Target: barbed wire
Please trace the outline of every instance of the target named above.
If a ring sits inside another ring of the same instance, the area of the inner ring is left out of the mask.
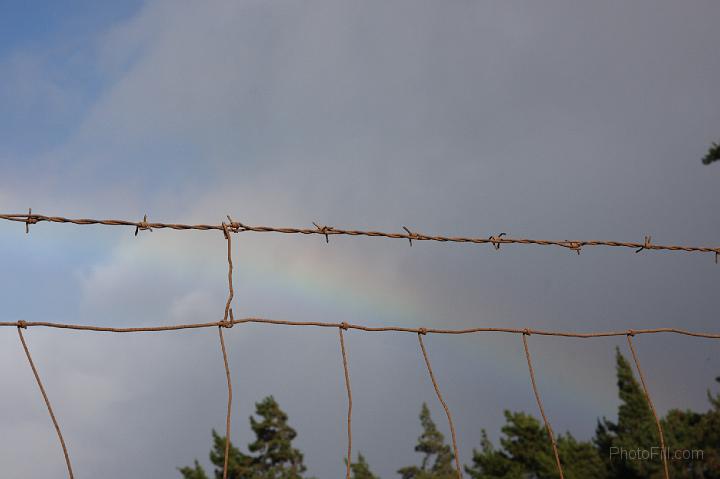
[[[675,328],[632,329],[586,332],[500,327],[479,327],[452,329],[418,327],[380,326],[374,327],[343,322],[293,321],[253,317],[235,319],[232,307],[234,297],[232,247],[232,233],[249,232],[315,235],[323,235],[328,243],[330,235],[342,235],[407,239],[412,247],[412,241],[427,241],[490,244],[497,250],[503,244],[528,244],[563,247],[579,253],[585,246],[602,246],[632,248],[639,252],[645,250],[656,250],[715,253],[717,263],[720,248],[652,244],[650,236],[646,236],[643,243],[587,240],[579,241],[536,240],[509,237],[504,233],[486,238],[433,236],[416,233],[404,226],[405,233],[387,233],[376,231],[348,230],[314,224],[315,229],[250,226],[234,221],[227,215],[228,223],[195,225],[148,222],[146,214],[141,222],[118,220],[74,219],[37,215],[30,209],[27,214],[0,214],[0,219],[24,223],[27,234],[30,226],[40,222],[67,223],[78,225],[134,226],[136,237],[140,231],[152,231],[156,229],[189,230],[217,230],[223,233],[227,246],[228,278],[228,293],[222,320],[213,322],[177,324],[158,326],[119,327],[71,324],[43,321],[26,321],[0,322],[0,327],[16,327],[22,346],[42,395],[61,444],[70,479],[74,478],[68,451],[48,396],[21,330],[33,327],[40,327],[84,331],[121,333],[162,332],[217,327],[228,391],[226,418],[225,452],[223,464],[223,479],[227,479],[230,445],[233,390],[223,330],[231,328],[235,325],[252,323],[306,327],[337,328],[339,332],[340,348],[346,391],[348,396],[346,479],[350,479],[352,454],[352,410],[353,402],[344,332],[351,330],[367,332],[396,332],[417,334],[421,354],[437,397],[447,415],[458,479],[462,477],[455,427],[450,410],[440,391],[423,339],[428,334],[460,335],[478,333],[504,333],[521,335],[530,376],[532,390],[539,408],[552,449],[560,479],[564,479],[564,475],[555,437],[544,409],[536,383],[527,337],[531,335],[552,336],[582,339],[625,336],[639,374],[647,403],[653,415],[658,430],[661,450],[665,451],[665,441],[660,421],[651,398],[632,338],[637,335],[669,333],[699,338],[720,339],[720,333],[691,331]],[[669,479],[668,465],[663,453],[664,477]]]
[[[80,218],[74,219],[62,217],[38,215],[29,210],[28,214],[0,214],[0,219],[24,223],[29,233],[29,226],[42,222],[59,223],[68,223],[78,225],[128,226],[135,228],[135,236],[140,231],[160,229],[210,231],[208,230],[230,231],[234,233],[248,232],[311,235],[323,235],[328,243],[330,236],[358,236],[408,240],[411,246],[413,241],[425,241],[482,244],[490,244],[497,250],[504,244],[515,244],[562,247],[580,253],[583,248],[601,246],[634,249],[636,253],[646,250],[704,253],[714,253],[716,264],[720,256],[720,247],[705,247],[681,245],[665,245],[652,243],[651,236],[645,236],[643,243],[602,240],[551,240],[520,238],[513,238],[504,233],[487,237],[471,237],[421,234],[402,226],[406,233],[393,233],[369,230],[343,229],[313,223],[315,228],[278,227],[268,226],[254,226],[231,220],[229,224],[188,224],[153,222],[147,222],[147,214],[142,221],[135,221],[111,219],[94,219]]]

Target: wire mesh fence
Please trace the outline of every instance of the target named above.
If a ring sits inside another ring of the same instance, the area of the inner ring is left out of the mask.
[[[245,225],[227,216],[228,221],[217,224],[186,224],[149,222],[146,215],[142,221],[108,219],[77,219],[33,214],[31,209],[27,214],[0,214],[0,219],[25,224],[26,233],[30,233],[30,226],[43,222],[89,225],[124,226],[134,228],[135,237],[142,231],[151,231],[155,229],[218,231],[223,234],[227,244],[228,282],[228,294],[222,319],[214,322],[177,324],[140,327],[112,327],[33,321],[0,322],[1,327],[16,327],[23,349],[57,434],[70,478],[74,478],[70,455],[58,421],[22,331],[35,327],[116,333],[161,332],[202,328],[218,328],[219,341],[227,384],[227,401],[225,447],[223,478],[227,479],[231,429],[231,412],[233,397],[232,383],[224,334],[224,330],[239,324],[252,323],[292,326],[330,328],[338,328],[340,348],[347,398],[347,443],[346,478],[350,479],[352,452],[352,410],[353,398],[350,380],[349,363],[344,334],[349,329],[367,332],[399,332],[417,334],[419,348],[437,397],[445,412],[450,430],[457,477],[463,478],[459,457],[456,430],[450,409],[444,398],[433,370],[423,337],[429,334],[459,335],[481,333],[503,333],[521,336],[532,389],[551,445],[559,477],[564,478],[563,466],[552,427],[546,414],[536,383],[536,377],[527,338],[532,335],[556,336],[583,339],[617,336],[625,336],[636,368],[640,377],[644,395],[655,422],[661,449],[665,450],[665,438],[632,337],[639,335],[667,333],[720,340],[720,333],[700,332],[674,328],[660,328],[583,332],[503,327],[484,327],[456,329],[387,326],[373,327],[344,322],[294,321],[255,317],[235,318],[232,309],[234,295],[233,280],[232,236],[244,232],[313,235],[322,235],[328,243],[330,236],[340,235],[408,240],[411,247],[413,241],[426,241],[458,243],[488,244],[497,249],[506,244],[563,247],[579,254],[583,248],[598,246],[634,249],[636,253],[643,251],[683,252],[713,254],[717,264],[720,248],[678,245],[653,244],[650,236],[645,236],[643,243],[593,240],[544,240],[510,237],[503,233],[487,237],[465,237],[419,234],[403,226],[405,233],[394,233],[338,228],[316,224],[314,228],[297,228]],[[670,478],[666,455],[662,454],[664,479]]]

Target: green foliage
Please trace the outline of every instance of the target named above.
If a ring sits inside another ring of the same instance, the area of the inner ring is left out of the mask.
[[[273,397],[269,396],[256,405],[256,414],[260,416],[260,420],[250,417],[251,427],[256,436],[256,440],[248,446],[251,453],[256,453],[252,460],[251,470],[255,472],[258,479],[300,479],[302,473],[306,471],[303,461],[303,456],[300,451],[292,447],[292,441],[297,435],[296,431],[287,424],[287,414],[282,411]]]
[[[706,165],[716,161],[720,160],[720,144],[713,142],[707,153],[702,160],[702,163]]]
[[[505,411],[506,424],[502,429],[502,435],[500,442],[502,449],[495,449],[483,429],[480,451],[473,450],[473,466],[464,468],[473,479],[522,479],[530,477],[540,479],[557,478],[557,470],[553,452],[543,425],[535,418],[522,412],[516,413]],[[565,476],[569,479],[599,479],[605,477],[605,469],[596,449],[590,442],[578,442],[570,433],[556,438]]]
[[[193,467],[185,466],[187,467],[178,468],[184,479],[208,479],[206,474],[204,470],[196,459]]]
[[[257,439],[249,445],[250,454],[243,453],[230,443],[227,478],[232,479],[302,479],[302,475],[306,470],[301,452],[292,447],[292,441],[297,435],[296,431],[287,424],[287,417],[271,395],[255,405],[258,419],[250,417],[251,427]],[[216,479],[222,479],[225,454],[225,438],[212,430],[213,445],[210,455],[210,461],[215,467],[214,475]],[[196,460],[193,467],[184,467],[179,469],[184,479],[207,479],[207,475]]]
[[[621,403],[618,410],[618,420],[616,424],[604,418],[598,422],[595,441],[601,454],[612,477],[621,477],[629,479],[636,479],[650,477],[659,471],[662,465],[660,460],[625,460],[616,455],[610,455],[611,448],[618,448],[626,451],[641,449],[650,450],[654,447],[658,447],[660,442],[653,416],[643,392],[633,374],[631,366],[616,347],[616,368],[618,392]]]
[[[369,465],[363,455],[359,453],[357,461],[351,464],[351,479],[379,479],[379,477],[373,474],[370,469]],[[347,464],[347,459],[345,459],[345,463]]]
[[[610,454],[611,448],[621,448],[626,450],[649,449],[659,446],[659,438],[653,416],[640,385],[634,377],[631,365],[620,352],[616,349],[616,374],[620,403],[616,422],[603,418],[598,421],[595,437],[590,441],[578,441],[569,433],[556,435],[557,445],[565,477],[569,479],[659,479],[663,477],[660,457],[648,460],[634,460]],[[554,479],[558,477],[554,455],[543,424],[536,418],[526,413],[505,411],[505,424],[501,429],[499,447],[495,447],[483,429],[479,450],[473,450],[472,464],[464,469],[472,479]],[[230,443],[228,479],[302,479],[306,470],[301,452],[291,445],[298,433],[288,425],[288,417],[271,395],[256,404],[256,416],[249,419],[256,438],[249,446],[247,455]],[[702,451],[702,457],[669,458],[670,475],[675,479],[720,479],[720,392],[707,391],[710,409],[706,412],[672,409],[661,420],[668,451]],[[419,417],[422,429],[414,450],[422,454],[421,465],[406,466],[397,471],[402,479],[455,479],[454,458],[451,448],[432,420],[428,406],[423,403]],[[221,479],[225,449],[225,438],[213,430],[210,460],[214,467],[214,479]],[[361,453],[351,467],[351,479],[378,479]],[[208,479],[206,472],[196,459],[193,466],[178,468],[184,479]]]
[[[398,472],[403,479],[450,479],[456,477],[456,472],[453,466],[453,462],[454,456],[449,445],[445,444],[443,435],[437,428],[431,417],[430,412],[426,404],[423,402],[420,415],[420,420],[423,431],[419,437],[414,450],[423,454],[422,462],[420,466],[409,466],[399,469]]]

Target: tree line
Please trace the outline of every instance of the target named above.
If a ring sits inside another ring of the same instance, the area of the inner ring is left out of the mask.
[[[594,437],[586,441],[578,440],[569,432],[557,435],[556,439],[565,477],[569,479],[653,479],[663,477],[657,429],[651,410],[628,362],[618,349],[616,353],[616,376],[620,402],[616,423],[604,417],[598,420]],[[544,427],[539,420],[527,413],[504,411],[505,421],[498,444],[494,445],[483,428],[479,448],[473,450],[471,463],[464,466],[464,472],[473,479],[554,479],[558,477],[553,453]],[[231,443],[228,464],[228,479],[308,479],[303,454],[292,444],[298,433],[288,424],[288,416],[270,395],[256,404],[256,417],[250,417],[250,425],[256,437],[245,453]],[[671,477],[686,479],[720,479],[720,393],[713,394],[708,390],[709,409],[704,412],[672,409],[661,419]],[[420,454],[420,463],[400,468],[396,473],[403,479],[457,479],[453,451],[432,419],[427,405],[423,403],[419,417],[422,430],[414,449]],[[226,438],[213,430],[209,460],[214,465],[213,478],[222,479]],[[352,479],[379,479],[361,453],[351,465]],[[178,469],[184,479],[210,479],[196,459],[193,465]]]

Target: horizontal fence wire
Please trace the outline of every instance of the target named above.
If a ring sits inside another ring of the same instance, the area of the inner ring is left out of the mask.
[[[706,332],[700,332],[674,328],[631,329],[588,332],[562,331],[529,328],[481,327],[458,329],[443,329],[437,328],[385,326],[373,327],[350,323],[307,321],[292,321],[271,319],[255,317],[249,317],[228,321],[223,320],[212,322],[178,324],[158,326],[122,327],[113,327],[72,324],[38,321],[24,321],[0,322],[0,327],[18,327],[22,328],[39,327],[85,331],[124,333],[173,331],[188,329],[197,329],[251,323],[293,326],[310,326],[324,328],[340,328],[371,332],[393,332],[421,334],[442,334],[457,335],[477,333],[495,333],[526,334],[575,338],[589,338],[612,337],[667,333],[711,339],[720,339],[720,333]]]
[[[204,231],[213,230],[224,231],[228,230],[234,233],[247,232],[311,235],[323,235],[328,243],[329,237],[339,235],[350,236],[378,237],[408,240],[411,246],[413,241],[427,241],[461,243],[490,244],[498,250],[502,244],[516,244],[563,247],[579,253],[585,247],[601,246],[633,249],[637,252],[645,250],[694,252],[699,253],[714,253],[716,263],[720,254],[720,247],[707,247],[680,245],[664,245],[652,243],[650,235],[645,237],[643,242],[626,242],[603,240],[547,240],[509,237],[504,233],[487,237],[471,237],[436,235],[430,235],[414,232],[403,226],[405,233],[395,233],[338,228],[313,223],[316,228],[303,228],[260,226],[254,226],[235,221],[228,216],[229,224],[185,224],[154,222],[149,222],[146,214],[142,221],[135,221],[111,219],[74,219],[62,217],[32,214],[31,210],[26,214],[0,214],[0,219],[25,223],[27,233],[30,225],[45,222],[84,225],[128,226],[135,228],[135,236],[140,231],[159,229],[186,230],[197,230]]]
[[[344,322],[294,321],[253,317],[235,319],[231,305],[234,298],[232,248],[232,233],[247,232],[322,235],[328,243],[330,236],[339,235],[407,239],[412,247],[412,241],[425,241],[490,244],[497,250],[503,244],[526,244],[563,247],[579,253],[585,246],[601,246],[631,248],[638,252],[645,250],[655,250],[714,253],[716,263],[720,254],[720,248],[652,244],[650,236],[646,236],[643,243],[588,240],[544,240],[512,238],[503,233],[485,238],[471,237],[434,236],[416,233],[403,226],[406,233],[388,233],[376,231],[348,230],[314,224],[315,229],[251,226],[235,221],[227,215],[228,223],[212,224],[181,224],[148,222],[146,215],[142,221],[81,219],[38,215],[29,210],[28,214],[0,214],[0,219],[24,223],[27,234],[30,226],[41,222],[134,227],[136,237],[140,231],[150,231],[154,229],[191,230],[214,230],[222,232],[227,242],[228,282],[228,293],[222,320],[213,322],[131,327],[113,327],[71,324],[43,321],[24,321],[0,322],[0,327],[16,327],[21,343],[57,433],[64,455],[70,479],[74,477],[68,450],[49,399],[22,333],[23,329],[39,327],[82,331],[124,333],[163,332],[217,327],[228,391],[224,464],[222,477],[227,479],[231,428],[232,384],[223,330],[238,324],[262,324],[339,329],[342,364],[348,401],[346,478],[350,478],[352,453],[352,397],[344,332],[348,331],[413,333],[418,335],[420,351],[436,394],[446,414],[452,438],[453,454],[458,478],[462,478],[455,428],[450,410],[441,393],[422,338],[429,334],[444,334],[457,335],[479,333],[504,333],[521,335],[530,376],[532,389],[541,413],[551,446],[560,478],[564,477],[562,465],[553,431],[545,412],[535,379],[535,373],[526,337],[532,335],[551,336],[584,339],[625,336],[641,380],[645,397],[656,423],[661,447],[664,453],[665,444],[663,432],[632,339],[636,335],[668,333],[707,339],[720,339],[720,333],[693,331],[675,328],[632,329],[586,332],[500,327],[479,327],[456,329],[386,326],[372,327]],[[669,479],[669,470],[663,454],[664,478]]]

